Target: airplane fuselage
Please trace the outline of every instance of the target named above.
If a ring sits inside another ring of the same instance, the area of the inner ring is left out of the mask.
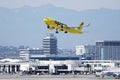
[[[82,34],[84,32],[82,32],[77,28],[70,28],[66,30],[70,33],[78,34]]]
[[[49,30],[51,30],[56,29],[58,33],[58,31],[64,31],[65,33],[70,32],[68,33],[78,34],[82,34],[83,33],[82,30],[82,26],[80,27],[69,27],[65,24],[59,22],[51,18],[44,18],[43,20],[47,25]]]

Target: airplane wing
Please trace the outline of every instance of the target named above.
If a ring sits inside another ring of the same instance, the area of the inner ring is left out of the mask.
[[[60,22],[55,20],[55,22],[57,25],[61,25],[68,26],[65,24]]]
[[[67,25],[58,21],[55,20],[55,24],[56,22],[57,26],[55,26],[56,30],[63,31],[65,31],[67,27]]]
[[[65,31],[69,28],[68,25],[55,20],[55,25],[56,23],[55,29],[56,27],[56,33],[58,33],[58,31]]]

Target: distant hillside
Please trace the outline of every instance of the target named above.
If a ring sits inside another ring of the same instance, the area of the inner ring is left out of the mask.
[[[82,35],[65,34],[63,33],[55,34],[55,35],[58,39],[58,47],[65,48],[73,48],[77,45],[84,44],[95,43],[96,40],[101,39],[107,39],[116,40],[120,40],[120,17],[120,10],[101,9],[95,10],[76,11],[53,6],[53,5],[48,4],[50,5],[46,5],[39,7],[34,8],[29,6],[25,6],[20,8],[14,9],[9,9],[0,7],[0,45],[27,45],[33,47],[42,47],[42,40],[47,33],[55,33],[55,31],[51,31],[47,30],[46,26],[43,22],[42,19],[46,17],[52,17],[59,21],[60,21],[71,26],[75,26],[79,24],[82,20],[83,21],[87,24],[90,23],[90,27],[84,29],[85,32],[86,30],[86,33]],[[70,46],[67,45],[69,44]]]

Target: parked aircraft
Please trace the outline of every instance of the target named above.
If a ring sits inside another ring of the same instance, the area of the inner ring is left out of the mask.
[[[119,79],[120,77],[120,68],[115,67],[115,68],[105,71],[99,72],[95,74],[96,77],[100,77],[103,78],[105,76],[112,76],[116,78],[114,79]]]

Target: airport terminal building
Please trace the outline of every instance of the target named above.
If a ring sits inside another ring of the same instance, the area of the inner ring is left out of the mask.
[[[61,61],[57,60],[57,61],[52,60],[46,61],[44,60],[43,62],[42,60],[38,61],[39,60],[35,61],[23,61],[19,59],[1,59],[0,62],[0,74],[18,74],[16,73],[20,74],[21,73],[26,74],[24,73],[29,74],[74,74],[72,73],[76,74],[80,74],[84,72],[87,72],[101,70],[108,70],[106,69],[111,68],[117,66],[119,66],[120,65],[120,61],[106,60],[65,60]]]

